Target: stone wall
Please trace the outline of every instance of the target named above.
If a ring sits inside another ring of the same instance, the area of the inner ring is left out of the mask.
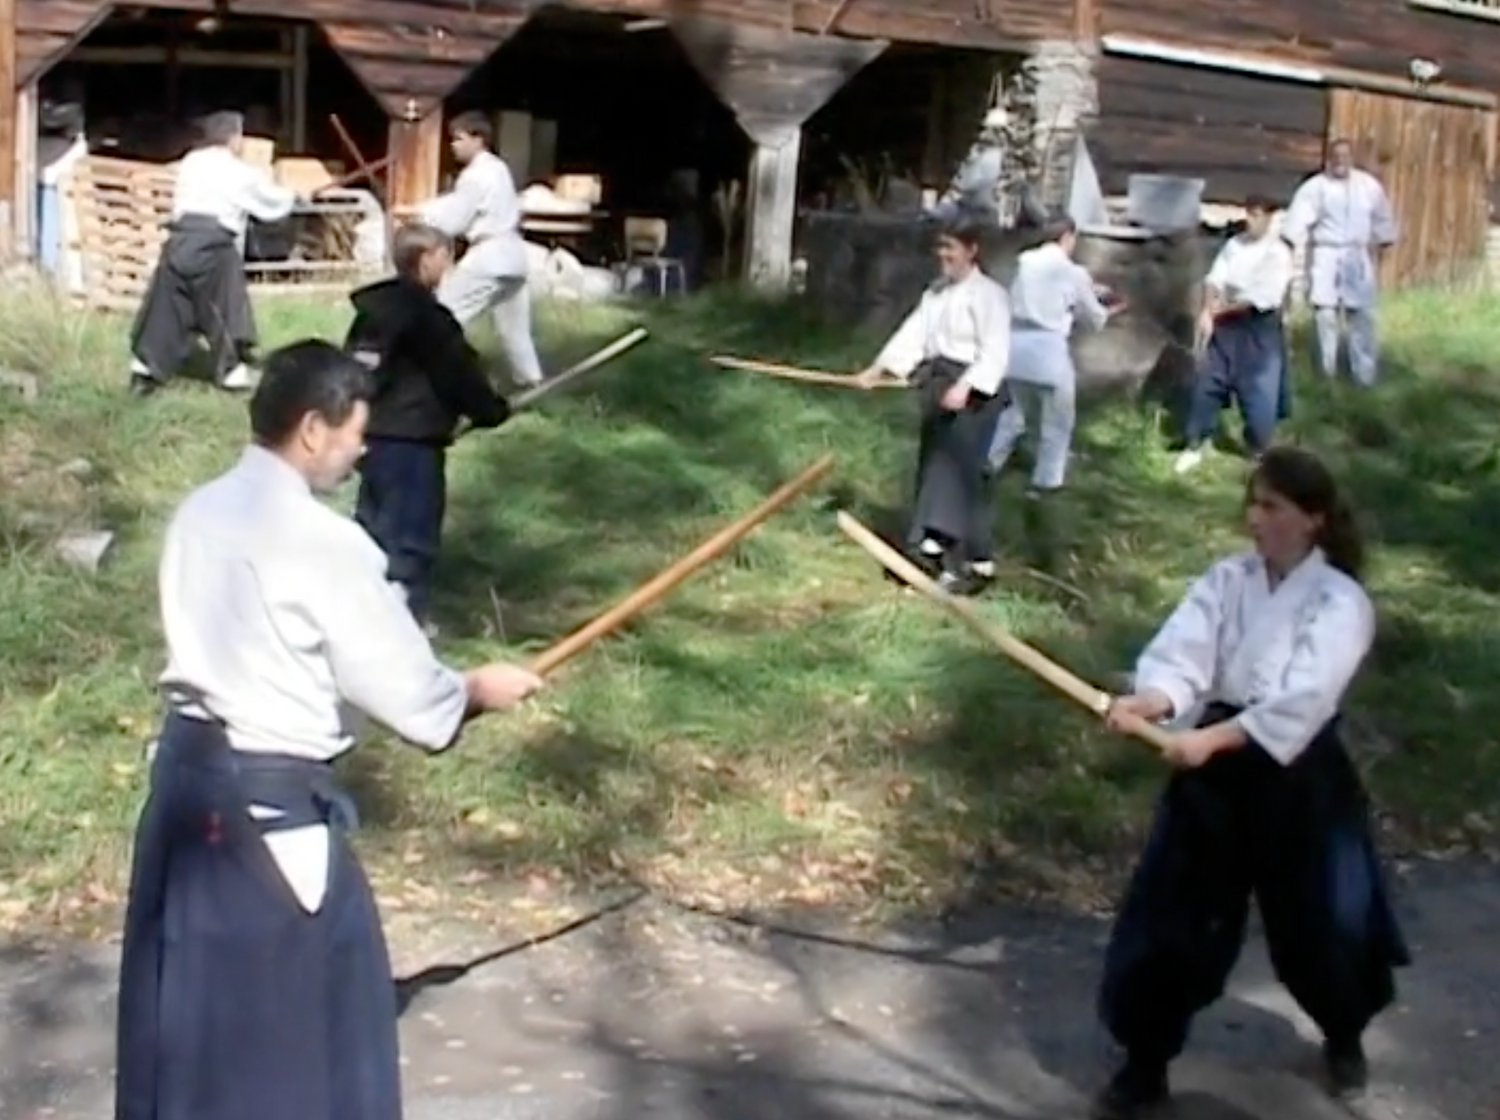
[[[1080,238],[1077,257],[1097,281],[1123,293],[1131,307],[1101,332],[1076,336],[1074,347],[1084,387],[1113,383],[1138,384],[1154,373],[1171,341],[1190,346],[1201,281],[1223,235],[1193,234],[1172,238],[1138,237],[1130,230],[1113,235],[1087,233]],[[935,274],[934,245],[937,227],[931,220],[815,212],[804,217],[800,234],[800,254],[806,261],[806,296],[833,319],[875,333],[890,333],[913,307]],[[983,248],[985,271],[1003,283],[1010,283],[1017,255],[1037,241],[1036,231],[996,230]]]
[[[1095,74],[1096,54],[1091,48],[1069,41],[1047,41],[1038,44],[1023,64],[1034,92],[1034,134],[1041,177],[1040,192],[1046,206],[1055,207],[1065,204],[1075,139],[1098,113],[1098,89]]]

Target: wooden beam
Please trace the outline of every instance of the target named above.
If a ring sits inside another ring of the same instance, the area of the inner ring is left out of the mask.
[[[416,120],[392,120],[389,127],[388,154],[391,160],[388,176],[387,208],[392,211],[410,208],[429,200],[438,193],[444,140],[444,114],[440,107]]]
[[[692,64],[717,96],[732,112],[750,138],[770,148],[779,147],[786,129],[799,128],[857,73],[885,51],[889,43],[878,40],[856,40],[743,24],[715,17],[679,14],[672,17],[672,29]]]
[[[290,53],[274,52],[244,52],[205,50],[188,48],[174,51],[171,46],[111,47],[84,47],[75,48],[67,55],[68,61],[99,65],[137,65],[166,66],[174,63],[182,67],[293,70],[293,58]]]
[[[17,204],[15,211],[14,240],[21,255],[29,259],[35,258],[38,241],[37,217],[40,180],[38,161],[39,119],[40,96],[37,84],[33,82],[22,86],[16,93],[15,177]]]
[[[17,212],[22,196],[18,190],[17,175],[18,141],[17,120],[17,21],[16,0],[0,0],[0,257],[7,257],[17,248],[16,235],[19,225]]]
[[[752,285],[765,290],[783,292],[790,288],[798,174],[803,130],[796,126],[783,130],[778,136],[766,138],[778,143],[757,142],[752,157],[747,196],[746,277]]]
[[[1098,6],[1097,0],[1073,0],[1073,40],[1080,44],[1093,44],[1097,42],[1100,32]]]
[[[293,29],[293,58],[291,122],[293,151],[300,153],[308,152],[308,101],[310,28],[304,24]]]

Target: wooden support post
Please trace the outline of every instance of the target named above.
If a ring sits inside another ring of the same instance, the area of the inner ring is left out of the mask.
[[[0,257],[9,257],[16,250],[17,211],[21,195],[17,188],[17,95],[16,0],[0,0]]]
[[[764,288],[784,289],[790,281],[802,126],[858,72],[885,51],[887,42],[852,40],[745,24],[714,17],[682,15],[673,17],[672,29],[700,76],[732,112],[755,146],[746,193],[747,221],[745,263],[747,279]]]
[[[391,159],[388,175],[387,208],[393,211],[415,206],[438,194],[444,137],[444,113],[439,105],[417,120],[393,120],[389,127],[388,155]]]
[[[38,238],[37,218],[40,181],[38,158],[40,92],[38,85],[34,80],[17,91],[15,121],[15,177],[17,202],[14,212],[14,239],[19,255],[30,260],[37,256]]]
[[[307,25],[298,25],[293,30],[293,60],[291,96],[292,151],[305,155],[309,149],[308,126],[308,96],[310,29]]]
[[[784,291],[789,287],[791,278],[798,175],[803,130],[798,126],[762,138],[755,146],[752,158],[749,188],[747,192],[746,277],[752,285],[767,290]]]

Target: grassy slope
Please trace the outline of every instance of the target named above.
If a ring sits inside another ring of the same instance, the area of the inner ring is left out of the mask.
[[[1084,902],[1132,850],[1160,775],[1144,750],[1094,732],[1086,718],[923,605],[893,593],[831,525],[830,494],[871,519],[903,499],[911,468],[909,401],[770,383],[704,366],[697,355],[719,349],[847,369],[866,359],[869,343],[727,295],[647,312],[655,338],[578,394],[462,447],[454,459],[444,596],[445,652],[460,661],[539,648],[614,601],[827,448],[838,453],[837,479],[817,499],[800,502],[629,630],[586,653],[526,715],[479,725],[453,754],[435,762],[388,741],[365,747],[348,764],[370,826],[363,839],[392,904],[434,902],[436,885],[543,875],[588,880],[628,871],[706,900],[916,902],[947,888],[967,854],[986,847],[1008,889],[1067,892]],[[33,920],[116,898],[156,709],[150,684],[161,663],[152,574],[162,519],[189,488],[232,463],[243,436],[243,405],[193,384],[143,406],[122,397],[123,327],[11,297],[0,328],[0,366],[38,370],[46,387],[35,405],[0,396],[0,797],[0,917]],[[1327,452],[1344,472],[1382,542],[1372,580],[1384,622],[1378,653],[1358,688],[1355,708],[1396,746],[1373,766],[1372,783],[1394,826],[1423,846],[1471,841],[1500,792],[1492,627],[1499,597],[1500,491],[1496,463],[1500,392],[1485,366],[1500,344],[1495,300],[1413,296],[1390,305],[1388,381],[1373,395],[1302,380],[1293,436]],[[1022,524],[1018,477],[1002,486],[1006,590],[984,608],[1088,678],[1122,669],[1191,575],[1236,544],[1239,464],[1220,459],[1190,481],[1173,478],[1154,415],[1103,405],[1085,419],[1071,494],[1052,524]],[[39,515],[55,523],[102,518],[120,537],[100,576],[74,574],[47,557]],[[626,312],[551,309],[541,330],[557,364],[585,353],[628,326]],[[274,303],[262,315],[268,343],[342,328],[341,307]],[[54,470],[81,455],[98,470],[85,484]],[[1042,563],[1086,599],[1026,571]]]

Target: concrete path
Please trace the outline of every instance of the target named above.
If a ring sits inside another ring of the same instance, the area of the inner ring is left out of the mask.
[[[1108,1073],[1113,1053],[1093,1020],[1092,1002],[1106,926],[1094,920],[1012,910],[938,927],[843,938],[828,933],[770,933],[686,913],[645,898],[567,936],[464,969],[464,957],[433,961],[402,988],[409,1001],[403,1024],[409,1120],[640,1120],[773,1120],[936,1120],[1083,1120],[1088,1096]],[[1378,1084],[1358,1113],[1383,1120],[1497,1120],[1500,1107],[1500,873],[1490,865],[1433,865],[1408,869],[1400,889],[1401,906],[1418,964],[1403,975],[1402,1004],[1377,1023],[1367,1039]],[[0,952],[0,1119],[104,1120],[109,1114],[113,960],[108,949]],[[1182,1120],[1332,1120],[1350,1115],[1317,1091],[1315,1034],[1273,982],[1258,942],[1241,962],[1232,997],[1204,1018],[1175,1077]]]

